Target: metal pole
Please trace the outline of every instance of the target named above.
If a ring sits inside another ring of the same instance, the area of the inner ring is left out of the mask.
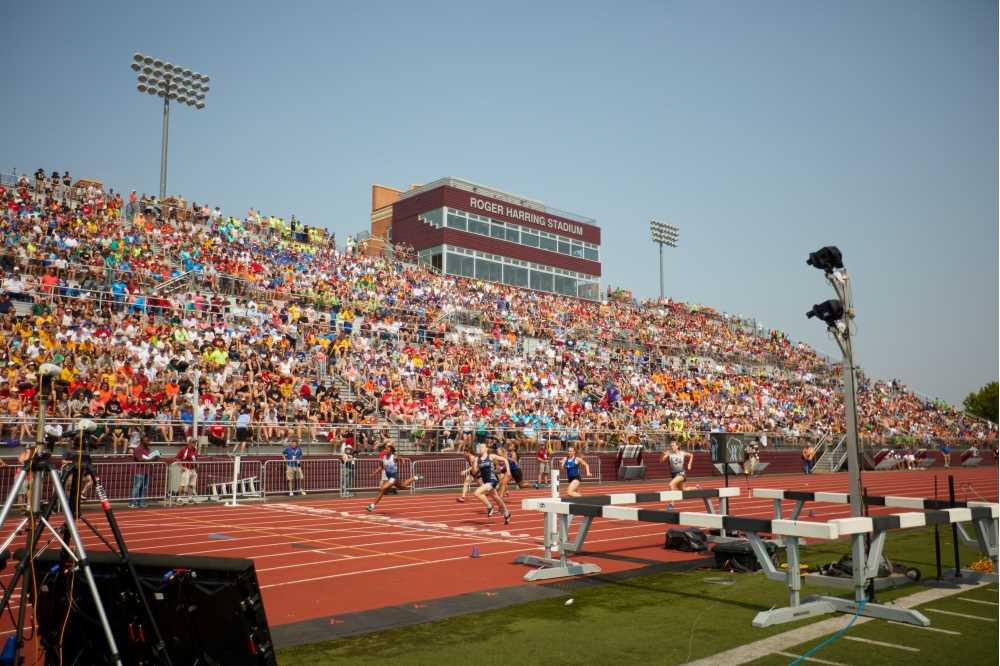
[[[954,561],[954,578],[960,578],[963,576],[960,563],[959,544],[958,523],[951,523]],[[956,497],[955,493],[954,478],[950,473],[948,477],[949,495],[949,501],[952,507],[954,507]]]
[[[160,183],[159,200],[162,202],[166,197],[166,178],[168,149],[169,105],[169,97],[164,97],[161,156]]]
[[[198,432],[199,420],[200,398],[200,370],[194,370],[193,394],[192,417],[192,436],[198,448]]]
[[[844,394],[846,413],[849,479],[851,515],[855,517],[862,517],[862,507],[860,461],[857,432],[857,417],[855,397],[855,375],[850,336],[849,331],[845,329],[844,337],[845,341],[844,371]]]
[[[664,295],[663,261],[663,243],[659,241],[659,297],[661,302],[663,301]]]
[[[856,380],[850,326],[853,308],[847,274],[842,273],[843,281],[830,279],[842,302],[846,316],[844,322],[844,327],[839,336],[843,354],[843,380],[847,437],[850,500],[852,517],[861,517],[863,510],[860,467],[860,455],[858,447],[856,397]],[[866,600],[866,580],[865,571],[867,556],[863,535],[854,535],[852,542],[852,563],[855,601]]]
[[[942,570],[941,543],[939,529],[936,523],[934,527],[935,543],[935,551],[936,577],[939,582],[942,578]],[[936,501],[938,498],[938,479],[936,475],[934,478],[934,497]]]
[[[43,396],[41,388],[41,379],[40,377],[39,392],[39,409],[37,421],[36,436],[36,450],[41,452],[44,439],[45,412],[46,408],[46,398]]]

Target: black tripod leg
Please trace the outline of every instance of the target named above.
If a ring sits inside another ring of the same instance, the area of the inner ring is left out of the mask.
[[[138,575],[123,536],[120,529],[102,483],[91,465],[86,465],[86,471],[91,477],[96,495],[99,499],[115,541],[119,550],[118,557],[126,565],[136,591],[141,601],[147,618],[155,639],[153,650],[156,657],[166,666],[172,665],[166,646]]]

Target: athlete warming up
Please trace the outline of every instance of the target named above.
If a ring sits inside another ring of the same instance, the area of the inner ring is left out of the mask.
[[[679,446],[676,442],[672,442],[668,452],[664,452],[661,458],[661,462],[669,462],[670,471],[672,476],[669,486],[671,490],[683,490],[687,475],[690,471],[693,464],[694,456],[689,452],[680,450]]]
[[[506,459],[496,454],[490,453],[486,444],[481,442],[478,447],[478,453],[475,460],[482,485],[475,492],[475,496],[479,498],[487,508],[487,516],[492,517],[495,512],[495,508],[489,499],[491,494],[503,512],[504,524],[509,524],[511,514],[498,491],[500,480],[497,473],[496,464]]]
[[[579,487],[582,481],[580,473],[580,468],[582,467],[586,477],[591,477],[591,471],[588,464],[584,459],[577,456],[575,446],[570,446],[567,450],[567,457],[561,461],[561,466],[565,472],[568,483],[567,494],[572,497],[580,497]]]
[[[399,480],[399,472],[398,463],[402,463],[406,460],[402,458],[397,460],[396,453],[394,446],[390,444],[386,448],[386,452],[382,460],[383,471],[386,478],[381,483],[376,497],[373,503],[369,504],[366,508],[369,512],[373,511],[388,490],[393,487],[403,490],[408,489],[414,481],[419,481],[422,477],[419,475],[415,475],[404,481]]]

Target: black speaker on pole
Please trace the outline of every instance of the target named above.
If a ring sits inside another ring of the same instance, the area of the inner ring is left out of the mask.
[[[271,666],[277,663],[253,562],[247,559],[201,557],[132,553],[131,558],[164,640],[169,657],[174,666],[195,664],[208,666],[233,664]],[[108,664],[107,645],[94,605],[83,580],[72,580],[71,567],[56,548],[40,553],[34,563],[38,585],[36,608],[39,636],[50,664]],[[152,650],[153,637],[148,634],[142,605],[126,566],[111,552],[91,552],[87,555],[124,664],[158,664]],[[14,558],[23,558],[23,551],[18,550]]]

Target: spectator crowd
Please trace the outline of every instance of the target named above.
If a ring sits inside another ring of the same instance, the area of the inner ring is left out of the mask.
[[[181,441],[196,422],[216,445],[240,447],[250,442],[334,440],[368,450],[376,433],[400,428],[450,447],[502,429],[533,437],[550,430],[563,439],[599,443],[608,438],[641,438],[655,431],[688,438],[707,431],[771,432],[791,437],[817,436],[843,430],[839,367],[804,344],[711,309],[677,302],[587,301],[450,276],[403,260],[413,253],[401,252],[390,259],[365,255],[356,243],[342,250],[325,230],[251,210],[238,219],[207,205],[116,193],[93,181],[73,183],[68,173],[37,171],[34,177],[0,185],[0,272],[0,365],[5,373],[0,395],[6,406],[1,436],[10,446],[34,438],[38,365],[48,362],[62,367],[50,411],[53,423],[86,416],[102,422],[101,437],[110,450],[125,452],[136,433],[125,424],[138,423],[159,442]],[[897,382],[861,377],[858,385],[861,434],[877,442],[904,436],[915,440],[996,439],[995,426],[919,396]]]

